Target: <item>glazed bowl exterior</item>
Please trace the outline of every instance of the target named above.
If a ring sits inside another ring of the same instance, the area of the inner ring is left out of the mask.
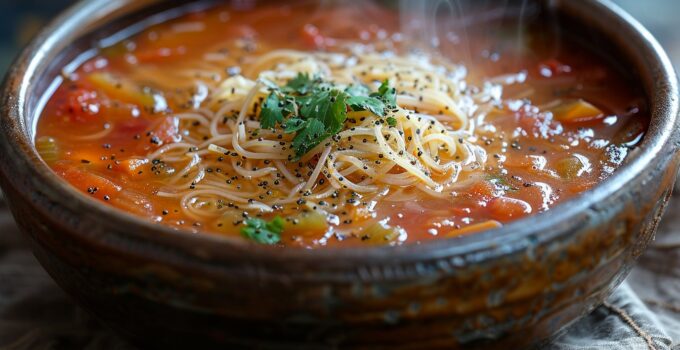
[[[31,240],[35,255],[57,283],[88,311],[132,341],[149,346],[170,347],[223,345],[235,348],[387,348],[391,349],[454,348],[516,348],[544,341],[601,303],[623,279],[651,239],[669,198],[678,166],[678,92],[676,78],[667,57],[649,33],[620,9],[605,1],[534,1],[599,37],[618,52],[621,62],[643,88],[651,109],[651,124],[642,144],[615,174],[590,191],[547,212],[514,222],[501,228],[469,236],[414,245],[354,249],[302,250],[257,246],[241,240],[192,234],[153,224],[104,205],[79,193],[61,180],[40,160],[32,143],[37,112],[62,64],[73,61],[97,31],[113,30],[114,23],[135,13],[172,7],[154,0],[93,0],[80,3],[55,20],[24,50],[7,75],[2,92],[0,123],[0,183],[19,226]]]

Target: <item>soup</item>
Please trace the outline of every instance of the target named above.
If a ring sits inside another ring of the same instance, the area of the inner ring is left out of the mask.
[[[585,191],[611,175],[642,138],[649,119],[641,93],[604,57],[565,37],[551,36],[531,26],[521,42],[500,35],[507,30],[446,29],[446,23],[434,26],[437,40],[422,40],[422,28],[412,31],[394,9],[365,4],[355,7],[236,3],[192,11],[147,28],[112,45],[97,49],[97,54],[67,73],[45,106],[37,125],[36,146],[46,164],[85,195],[161,224],[198,233],[240,237],[261,244],[306,247],[394,245],[461,236],[499,227],[519,218],[545,211]]]

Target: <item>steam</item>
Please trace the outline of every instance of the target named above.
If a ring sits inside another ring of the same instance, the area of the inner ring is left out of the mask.
[[[474,59],[479,56],[479,52],[474,52],[480,47],[473,41],[484,36],[489,37],[491,44],[503,43],[514,47],[517,52],[522,53],[527,47],[527,25],[540,11],[538,2],[525,0],[484,1],[474,0],[399,0],[400,29],[405,38],[417,45],[416,49],[446,57],[455,61],[465,63],[474,63]],[[489,47],[484,55],[493,60],[498,58],[493,56],[495,47]]]

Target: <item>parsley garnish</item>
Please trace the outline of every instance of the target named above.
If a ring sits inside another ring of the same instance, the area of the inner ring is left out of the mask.
[[[284,221],[281,217],[277,216],[268,222],[265,220],[258,218],[252,218],[245,220],[246,227],[241,228],[241,234],[248,239],[264,244],[275,244],[280,242],[284,224]]]
[[[264,102],[260,116],[260,123],[261,127],[267,129],[272,128],[278,123],[282,123],[284,118],[283,109],[279,107],[282,102],[278,94],[271,93]]]
[[[271,91],[263,103],[260,115],[260,124],[262,128],[275,128],[280,124],[285,133],[295,133],[292,143],[292,147],[295,152],[295,156],[293,160],[297,160],[328,138],[333,136],[343,130],[348,110],[357,111],[369,111],[377,116],[384,117],[387,108],[396,106],[396,89],[390,88],[387,80],[383,81],[377,92],[371,93],[367,86],[359,84],[352,85],[343,90],[317,77],[312,78],[309,74],[299,73],[296,77],[287,82],[286,86],[278,87],[272,84],[268,84]],[[396,126],[396,119],[388,116],[387,123],[391,126]]]
[[[369,96],[380,98],[391,106],[396,106],[396,88],[390,88],[388,80],[384,80],[379,88],[377,93],[373,93]]]

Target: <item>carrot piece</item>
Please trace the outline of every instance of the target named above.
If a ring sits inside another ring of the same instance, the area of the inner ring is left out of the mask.
[[[486,221],[470,225],[451,231],[445,234],[444,237],[455,237],[487,230],[500,227],[503,225],[501,223],[495,220]]]
[[[143,168],[149,163],[149,159],[139,158],[131,158],[120,161],[113,166],[113,169],[129,176],[139,177],[141,175],[146,174],[150,174],[150,172],[143,172]]]
[[[555,119],[563,123],[580,122],[588,121],[604,117],[603,111],[583,99],[579,99],[564,103],[556,107],[551,110]]]

